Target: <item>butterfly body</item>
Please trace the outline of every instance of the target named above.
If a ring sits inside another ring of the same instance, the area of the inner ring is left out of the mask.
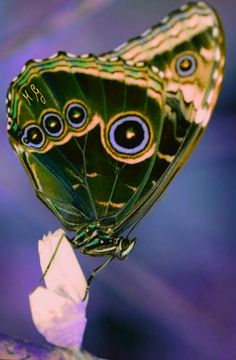
[[[41,61],[29,61],[10,87],[7,98],[7,104],[9,121],[8,130],[11,143],[26,170],[38,196],[53,212],[65,227],[76,232],[72,244],[86,254],[95,256],[112,255],[120,259],[125,258],[136,243],[120,235],[140,219],[160,196],[194,149],[205,129],[216,102],[223,76],[224,62],[224,40],[221,25],[215,12],[204,3],[191,3],[173,13],[158,25],[111,52],[98,57],[93,55],[75,56],[62,52]]]
[[[74,248],[79,249],[83,253],[87,255],[94,256],[101,256],[110,255],[115,257],[121,260],[126,259],[128,255],[134,247],[136,238],[131,240],[127,238],[123,237],[118,237],[112,234],[112,228],[107,229],[107,231],[102,230],[99,224],[90,224],[80,231],[72,241]]]

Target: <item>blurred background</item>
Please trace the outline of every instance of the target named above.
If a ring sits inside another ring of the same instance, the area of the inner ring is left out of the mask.
[[[224,85],[217,107],[205,136],[187,164],[170,186],[160,202],[153,207],[132,234],[138,237],[137,246],[126,262],[115,261],[95,279],[91,289],[88,310],[88,323],[84,340],[85,349],[101,357],[117,360],[123,359],[170,360],[227,360],[236,359],[236,223],[235,214],[236,192],[235,188],[236,172],[236,91],[235,0],[209,0],[210,4],[216,7],[223,20],[227,42],[227,64]],[[66,0],[37,1],[23,0],[0,1],[0,80],[0,238],[0,332],[40,344],[45,344],[45,340],[38,334],[31,320],[28,299],[29,293],[39,284],[40,272],[37,249],[37,240],[50,230],[56,230],[60,225],[51,212],[38,200],[24,171],[8,142],[6,128],[5,94],[12,78],[17,75],[26,61],[31,58],[43,58],[51,55],[59,50],[63,50],[78,54],[90,52],[97,54],[112,49],[128,39],[139,34],[159,21],[171,11],[185,2],[176,0]],[[98,263],[94,260],[79,254],[80,261],[87,274]]]

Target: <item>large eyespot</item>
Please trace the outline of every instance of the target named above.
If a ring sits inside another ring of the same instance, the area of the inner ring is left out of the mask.
[[[27,126],[24,130],[23,134],[21,138],[22,142],[25,146],[30,147],[36,148],[38,149],[42,147],[45,142],[45,136],[41,128],[37,125],[32,124],[32,125]]]
[[[187,54],[178,58],[176,62],[176,71],[179,76],[184,77],[190,76],[195,72],[197,67],[197,63],[196,58],[192,55],[187,55]]]
[[[82,127],[85,123],[87,119],[88,115],[86,108],[83,105],[79,103],[72,103],[67,107],[66,112],[66,118],[69,124],[74,128],[78,129]]]
[[[43,116],[42,123],[43,127],[48,135],[52,137],[58,137],[63,133],[64,129],[64,125],[62,120],[58,113],[49,112],[51,113],[48,113]]]
[[[126,154],[135,155],[143,151],[147,146],[150,140],[150,133],[148,125],[144,119],[136,115],[129,115],[118,119],[113,122],[109,130],[109,142],[113,149],[122,154]]]

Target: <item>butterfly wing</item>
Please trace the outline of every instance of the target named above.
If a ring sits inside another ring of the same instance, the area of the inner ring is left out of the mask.
[[[160,24],[146,31],[142,35],[123,44],[110,53],[102,55],[107,59],[118,56],[131,63],[146,61],[155,72],[155,68],[159,69],[166,82],[166,113],[161,138],[160,146],[157,153],[157,159],[151,175],[155,186],[152,190],[145,187],[141,196],[142,200],[117,227],[118,232],[142,216],[162,193],[184,163],[198,142],[206,127],[217,100],[223,78],[225,59],[224,36],[220,20],[215,11],[205,3],[188,3],[162,20]]]
[[[222,79],[224,60],[223,37],[219,22],[214,12],[207,5],[192,4],[174,13],[161,24],[112,53],[99,58],[92,56],[74,57],[64,53],[59,53],[52,57],[41,62],[31,61],[11,86],[7,97],[10,141],[26,169],[38,195],[66,227],[78,231],[80,227],[96,221],[100,227],[109,228],[115,233],[120,233],[141,217],[161,194],[189,156],[203,132],[205,128],[217,97]]]
[[[132,66],[119,59],[108,61],[91,56],[83,57],[74,57],[64,53],[58,53],[53,57],[39,62],[30,60],[18,78],[13,81],[8,94],[9,136],[12,144],[24,166],[40,199],[49,207],[66,227],[78,231],[80,227],[96,221],[103,227],[114,226],[141,200],[139,196],[147,182],[156,158],[156,150],[160,143],[164,112],[164,83],[158,74],[144,64]]]
[[[166,17],[157,25],[145,31],[142,35],[123,44],[110,53],[104,54],[104,57],[109,59],[114,56],[118,56],[127,61],[135,63],[142,61],[148,62],[151,66],[155,66],[163,72],[163,76],[167,79],[167,86],[166,90],[171,97],[178,100],[181,95],[184,104],[193,104],[195,111],[188,113],[188,119],[195,122],[206,126],[216,102],[219,92],[223,77],[225,58],[225,54],[224,35],[220,20],[215,10],[202,2],[198,3],[189,3],[183,6]]]

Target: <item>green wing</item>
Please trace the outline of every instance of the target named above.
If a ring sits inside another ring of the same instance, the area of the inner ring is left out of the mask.
[[[77,57],[64,53],[59,53],[48,59],[28,62],[22,72],[11,84],[7,98],[9,123],[8,128],[10,140],[19,158],[23,164],[39,197],[54,213],[67,228],[78,231],[82,226],[95,222],[105,229],[110,228],[113,233],[120,233],[141,217],[161,194],[188,157],[205,129],[218,95],[223,75],[224,59],[223,34],[217,17],[211,8],[201,3],[188,5],[168,17],[159,25],[114,51],[97,58],[91,55]]]
[[[155,185],[151,190],[146,186],[141,195],[142,200],[117,227],[117,231],[140,218],[160,196],[190,155],[205,130],[217,100],[220,90],[223,78],[225,59],[224,34],[219,17],[213,9],[203,2],[186,4],[166,17],[157,25],[147,30],[140,36],[130,40],[109,53],[103,54],[104,58],[109,59],[115,56],[119,56],[130,63],[146,62],[153,69],[157,68],[162,72],[158,74],[166,79],[166,103],[165,116],[159,149],[157,155],[157,159],[152,171],[151,176]]]
[[[104,227],[114,227],[140,200],[140,194],[147,182],[155,162],[157,149],[159,145],[162,131],[165,101],[164,96],[164,81],[144,63],[132,66],[119,59],[108,61],[91,56],[74,58],[62,52],[50,59],[46,59],[41,62],[30,61],[20,75],[11,85],[8,96],[9,120],[9,132],[10,140],[25,168],[39,197],[55,214],[66,227],[77,231],[82,226],[91,222],[98,222]]]

